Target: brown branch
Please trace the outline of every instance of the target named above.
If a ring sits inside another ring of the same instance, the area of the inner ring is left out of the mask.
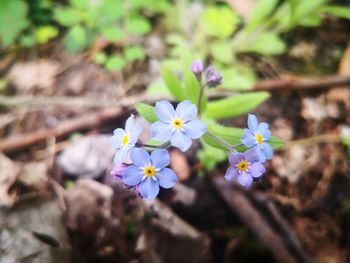
[[[104,122],[114,119],[116,116],[120,115],[123,111],[122,107],[118,107],[114,108],[106,109],[96,113],[92,113],[81,116],[64,121],[54,128],[50,129],[45,129],[26,134],[15,136],[10,137],[0,141],[0,152],[10,152],[18,150],[27,147],[31,145],[42,141],[50,137],[59,137],[70,133],[76,131],[90,128],[95,127],[99,125]]]
[[[294,262],[307,263],[311,261],[302,250],[298,241],[293,234],[288,236],[293,238],[285,239],[285,232],[292,231],[284,224],[280,227],[284,233],[278,233],[276,230],[276,224],[281,224],[277,221],[282,219],[280,216],[273,215],[275,225],[272,225],[268,220],[249,200],[245,193],[243,191],[224,180],[223,176],[211,176],[210,178],[217,191],[230,208],[257,236],[271,251],[274,255],[278,262],[287,262],[292,263]],[[272,212],[277,213],[277,210]]]

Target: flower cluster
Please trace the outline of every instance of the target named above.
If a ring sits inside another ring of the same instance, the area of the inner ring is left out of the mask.
[[[125,130],[120,128],[116,129],[111,139],[112,144],[117,150],[114,160],[114,165],[112,173],[117,180],[121,179],[128,188],[134,188],[144,199],[153,199],[159,194],[159,187],[170,188],[174,186],[178,179],[174,171],[167,167],[170,163],[170,157],[168,151],[164,148],[159,148],[163,145],[170,145],[178,148],[183,152],[188,150],[192,143],[192,139],[199,139],[207,130],[206,125],[200,120],[196,118],[198,113],[197,107],[191,101],[183,101],[177,105],[176,110],[169,101],[162,100],[156,103],[155,110],[158,120],[151,125],[152,139],[158,141],[165,142],[160,146],[145,145],[139,139],[142,129],[140,125],[135,122],[133,114],[126,120]],[[151,148],[149,147],[157,148],[149,154],[144,148]],[[128,156],[133,164],[127,165],[125,162]]]
[[[268,124],[264,122],[259,123],[255,115],[249,113],[247,124],[249,129],[245,129],[241,141],[245,147],[251,148],[243,153],[233,152],[230,154],[229,159],[230,165],[224,178],[229,181],[236,181],[244,187],[250,187],[253,181],[253,178],[257,178],[261,176],[265,173],[265,169],[262,163],[272,158],[273,154],[273,150],[271,146],[267,141],[271,135]]]
[[[192,63],[191,70],[196,77],[200,87],[197,105],[188,100],[183,101],[177,104],[176,108],[168,101],[164,100],[156,102],[154,110],[158,120],[151,124],[151,130],[152,140],[159,141],[161,145],[144,144],[139,138],[143,129],[136,121],[133,114],[126,120],[125,129],[117,128],[110,140],[117,151],[114,158],[114,166],[111,172],[115,179],[123,182],[126,188],[134,189],[142,197],[146,199],[154,199],[158,195],[160,188],[170,188],[174,186],[178,179],[174,171],[168,167],[170,163],[170,156],[166,148],[173,146],[184,152],[191,147],[193,139],[198,139],[206,133],[218,142],[231,151],[229,158],[230,165],[225,175],[225,180],[237,182],[244,187],[250,187],[255,178],[261,177],[265,172],[264,162],[271,159],[274,151],[268,141],[271,135],[268,124],[264,122],[260,123],[253,114],[249,114],[247,124],[248,128],[244,130],[240,145],[249,148],[243,153],[236,151],[235,147],[208,131],[206,124],[200,119],[201,99],[205,87],[215,87],[221,84],[222,75],[211,66],[204,69],[203,61],[196,61]]]

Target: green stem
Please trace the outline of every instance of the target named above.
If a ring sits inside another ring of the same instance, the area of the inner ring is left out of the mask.
[[[141,146],[147,148],[155,148],[153,149],[167,148],[171,145],[170,142],[166,142],[160,145],[154,145],[146,144],[142,143]]]
[[[231,152],[237,152],[232,145],[231,145],[224,140],[220,138],[214,134],[208,131],[205,133],[217,142],[222,145],[226,148]]]
[[[204,90],[206,86],[206,84],[203,85],[201,79],[197,80],[199,81],[200,91],[197,103],[198,115],[201,116],[201,105],[202,99],[204,92]]]

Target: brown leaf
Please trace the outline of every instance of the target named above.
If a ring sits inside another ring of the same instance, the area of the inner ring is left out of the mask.
[[[16,193],[12,192],[11,194],[10,189],[15,182],[19,173],[19,169],[17,165],[11,161],[11,160],[1,153],[0,154],[0,206],[10,206],[15,202],[16,198]]]

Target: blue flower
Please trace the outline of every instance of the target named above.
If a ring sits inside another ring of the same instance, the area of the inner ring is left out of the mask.
[[[117,152],[114,158],[114,163],[116,164],[120,164],[126,157],[129,152],[135,145],[137,141],[139,136],[143,129],[140,125],[136,123],[134,119],[134,115],[131,115],[127,120],[125,126],[125,130],[118,128],[114,130],[114,134],[111,138],[112,145],[117,149]]]
[[[167,150],[163,149],[157,149],[152,152],[151,155],[145,150],[141,148],[133,148],[130,154],[130,157],[134,165],[129,166],[125,171],[123,177],[123,182],[128,185],[132,186],[136,186],[139,192],[143,198],[148,199],[155,199],[159,192],[159,186],[166,188],[170,188],[174,186],[178,179],[174,171],[169,168],[165,168],[170,164],[170,158]]]
[[[234,181],[232,180],[238,181],[238,183],[245,187],[250,187],[253,181],[253,178],[257,178],[261,176],[265,173],[265,167],[258,161],[259,157],[255,149],[250,149],[242,153],[231,153],[229,157],[230,166],[227,171],[225,175],[225,179],[229,181]]]
[[[195,119],[197,115],[197,108],[192,102],[188,101],[183,101],[179,103],[176,109],[167,101],[163,100],[164,101],[157,102],[155,106],[155,111],[159,121],[154,122],[151,127],[152,139],[160,141],[170,141],[171,145],[175,146],[184,152],[190,147],[192,143],[192,139],[197,139],[201,137],[207,130],[206,126],[200,119]]]
[[[267,141],[271,135],[268,124],[264,122],[258,123],[257,119],[254,114],[249,114],[247,123],[249,129],[244,129],[244,133],[240,141],[247,147],[254,147],[258,154],[260,162],[264,162],[268,160],[272,159],[273,153],[273,149]]]

